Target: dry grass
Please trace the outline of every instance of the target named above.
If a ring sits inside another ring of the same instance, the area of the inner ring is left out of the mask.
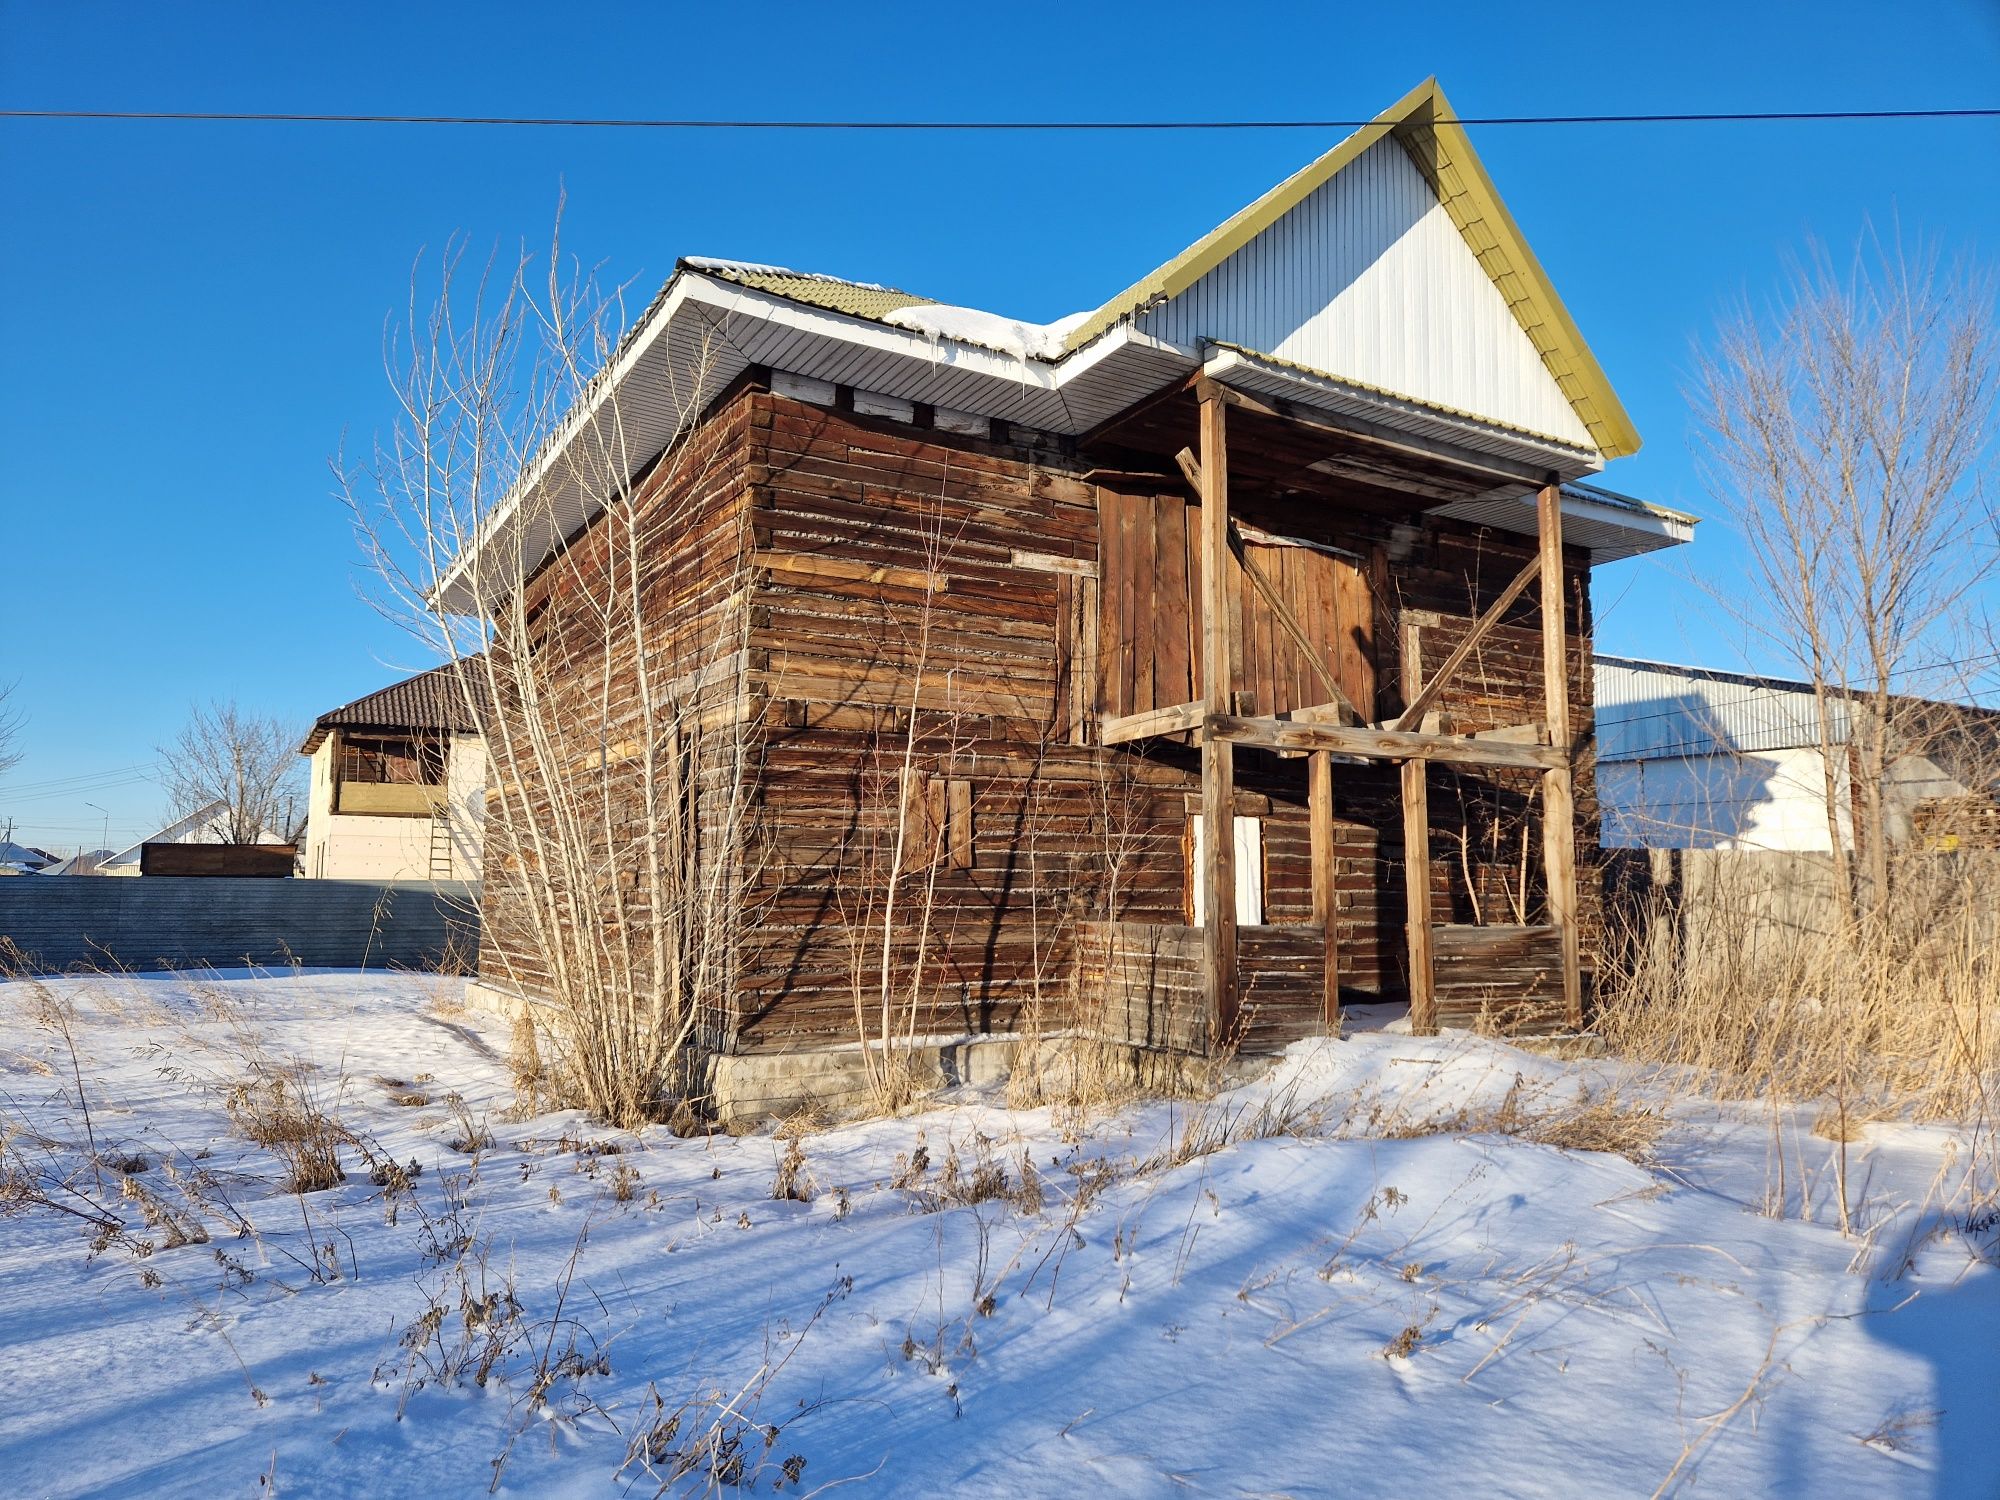
[[[345,1180],[346,1174],[340,1159],[341,1147],[351,1144],[351,1135],[325,1108],[308,1064],[296,1061],[283,1067],[267,1068],[228,1089],[223,1103],[235,1128],[248,1139],[273,1152],[285,1165],[285,1190],[301,1194],[326,1190]]]
[[[1947,860],[1913,854],[1906,863],[1894,902],[1851,929],[1809,907],[1780,921],[1769,917],[1773,895],[1752,885],[1755,865],[1705,886],[1672,910],[1644,912],[1614,949],[1620,956],[1600,981],[1601,1030],[1614,1051],[1643,1062],[1700,1070],[1709,1089],[1779,1102],[1820,1102],[1835,1119],[1836,1138],[1851,1134],[1855,1122],[1888,1117],[1974,1122],[1989,1118],[2000,1074],[2000,957],[1996,957],[1996,900],[2000,876],[1990,855]]]

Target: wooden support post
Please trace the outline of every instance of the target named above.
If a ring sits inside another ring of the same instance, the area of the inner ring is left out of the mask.
[[[1204,975],[1208,992],[1211,1051],[1219,1051],[1232,1041],[1236,1023],[1237,943],[1235,899],[1233,745],[1221,736],[1205,736],[1201,747],[1203,851],[1206,910],[1197,914],[1203,925]],[[1202,387],[1199,407],[1202,557],[1202,683],[1204,703],[1211,715],[1231,712],[1232,608],[1227,499],[1226,405],[1210,388]]]
[[[1412,758],[1401,764],[1401,784],[1403,811],[1410,1019],[1413,1035],[1432,1035],[1437,1028],[1431,903],[1426,761]]]
[[[1537,501],[1546,726],[1552,746],[1561,754],[1563,764],[1543,772],[1543,836],[1549,921],[1559,931],[1565,1018],[1572,1030],[1583,1026],[1575,857],[1572,742],[1568,706],[1568,683],[1560,486],[1551,482],[1540,490]]]
[[[1309,812],[1311,859],[1311,884],[1314,919],[1323,934],[1324,1021],[1330,1035],[1339,1036],[1341,1027],[1337,921],[1337,868],[1334,843],[1333,769],[1331,752],[1312,751],[1309,764]]]

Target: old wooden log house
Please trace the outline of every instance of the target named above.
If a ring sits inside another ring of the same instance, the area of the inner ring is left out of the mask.
[[[1266,1049],[1339,1026],[1342,1001],[1407,999],[1414,1027],[1581,1028],[1594,909],[1590,568],[1688,540],[1692,520],[1589,482],[1640,439],[1433,81],[1089,315],[1031,326],[863,283],[745,263],[687,259],[626,342],[599,395],[621,399],[639,505],[689,499],[647,494],[671,444],[707,445],[696,520],[655,559],[676,630],[741,641],[702,681],[754,739],[745,922],[730,979],[725,1049],[759,1054],[854,1042],[858,991],[887,991],[854,931],[885,925],[916,1035],[1001,1035],[1070,1025],[1147,1047]],[[540,536],[514,536],[529,596],[556,545],[588,546],[595,496],[550,499]],[[532,989],[535,958],[489,939],[484,973]],[[917,888],[892,915],[884,895],[913,870]]]

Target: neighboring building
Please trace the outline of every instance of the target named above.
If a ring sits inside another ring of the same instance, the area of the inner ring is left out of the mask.
[[[28,874],[38,872],[57,862],[56,857],[40,849],[29,846],[23,846],[6,839],[0,839],[0,876]]]
[[[1640,440],[1434,83],[1429,84],[1092,314],[1034,326],[838,278],[725,261],[683,260],[590,395],[623,402],[617,448],[634,456],[629,509],[674,520],[643,562],[651,661],[704,721],[747,726],[755,855],[703,847],[753,915],[725,959],[716,1045],[729,1054],[807,1049],[855,1039],[854,914],[870,901],[871,767],[898,766],[903,824],[921,855],[924,933],[895,930],[899,984],[921,987],[915,1035],[1002,1034],[1068,1020],[1123,1042],[1258,1050],[1337,1026],[1339,998],[1410,998],[1416,1027],[1470,1023],[1493,1000],[1504,1024],[1547,1031],[1581,1022],[1578,943],[1595,910],[1595,791],[1570,748],[1591,734],[1590,568],[1689,540],[1691,518],[1584,483]],[[442,607],[474,613],[499,586],[518,591],[524,650],[563,649],[563,689],[591,718],[563,748],[578,777],[633,776],[631,660],[594,646],[584,599],[612,548],[562,451],[589,425],[574,419],[438,593]],[[484,888],[483,977],[531,992],[543,981],[496,854]],[[689,780],[693,824],[713,828],[712,784]],[[675,441],[695,455],[685,466],[654,462]]]
[[[1850,757],[1856,722],[1869,708],[1861,700],[1834,699],[1824,736],[1819,703],[1808,682],[1601,655],[1596,658],[1597,780],[1605,848],[1723,848],[1804,851],[1830,851],[1829,789],[1842,847],[1853,848],[1853,785]],[[1890,839],[1939,847],[1994,845],[1994,777],[2000,772],[2000,714],[1976,708],[1897,697],[1892,702],[1886,812]],[[1821,740],[1835,749],[1830,772]]]
[[[230,843],[231,822],[229,801],[219,798],[124,849],[104,855],[90,873],[109,876],[138,876],[144,873],[144,851],[147,845],[222,845]],[[284,846],[287,842],[282,834],[265,827],[255,843],[261,846]]]
[[[300,750],[313,758],[303,869],[306,878],[374,880],[477,880],[480,874],[486,776],[486,752],[460,679],[477,684],[478,674],[466,663],[447,664],[397,683],[320,716]]]
[[[78,853],[45,865],[37,873],[47,876],[96,876],[106,873],[102,867],[114,852],[107,849],[97,849]]]

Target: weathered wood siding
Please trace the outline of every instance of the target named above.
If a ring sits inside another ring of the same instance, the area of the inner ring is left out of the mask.
[[[648,675],[656,702],[670,696],[682,705],[667,728],[700,745],[688,749],[703,859],[728,861],[735,855],[726,842],[735,773],[733,747],[754,706],[748,695],[748,467],[753,397],[746,389],[719,402],[673,454],[638,483],[628,527],[599,520],[575,538],[525,587],[525,641],[497,640],[492,653],[503,662],[510,645],[538,653],[536,730],[550,747],[542,758],[567,766],[578,784],[583,826],[604,847],[593,850],[591,882],[618,881],[632,928],[639,931],[652,907],[643,862],[629,851],[644,814],[639,676],[631,642],[644,635]],[[502,735],[527,735],[528,712],[513,696],[503,664],[489,733],[495,776],[487,791],[481,976],[533,990],[549,989],[546,960],[528,926],[524,902],[538,884],[518,878],[519,863],[537,859],[533,846],[512,847],[510,830],[558,826],[545,787],[510,781]],[[570,890],[574,875],[549,871],[551,906],[610,915],[599,889]],[[510,796],[525,800],[527,817],[497,815],[496,802]],[[637,594],[626,569],[637,559]],[[621,613],[606,624],[607,600]]]
[[[890,916],[889,994],[897,1025],[914,986],[918,1032],[992,1031],[1062,1022],[1083,921],[1185,927],[1195,752],[1170,742],[1108,750],[1072,743],[1082,702],[1101,715],[1187,701],[1197,692],[1187,497],[1086,484],[1086,463],[1055,448],[989,443],[759,394],[753,401],[752,522],[758,567],[752,615],[753,693],[766,697],[753,955],[746,958],[737,1036],[745,1048],[843,1040],[879,1026],[884,985],[881,919]],[[1375,510],[1264,504],[1245,511],[1255,526],[1373,557],[1380,586],[1321,551],[1251,544],[1364,712],[1394,711],[1396,621],[1404,610],[1423,611],[1425,657],[1434,666],[1526,561],[1533,541],[1446,523],[1421,529]],[[1537,921],[1541,863],[1534,833],[1534,775],[1437,770],[1432,796],[1435,909],[1456,921]],[[1400,810],[1393,766],[1336,767],[1336,887],[1343,990],[1355,998],[1402,992]],[[1238,811],[1263,818],[1265,921],[1313,938],[1304,760],[1238,754]],[[1460,729],[1503,727],[1539,718],[1541,657],[1532,596],[1466,666],[1438,706]],[[1257,672],[1258,712],[1326,701],[1324,691],[1268,608],[1239,586],[1246,675]],[[963,864],[938,857],[944,833],[908,813],[934,782],[967,784],[972,832]],[[1587,622],[1580,560],[1570,577],[1572,717],[1589,725]],[[1595,842],[1587,766],[1579,783],[1579,853]],[[891,913],[889,871],[901,872]]]
[[[1099,683],[1098,712],[1114,717],[1193,701],[1202,697],[1199,506],[1185,493],[1145,494],[1105,487],[1099,491],[1101,577],[1099,638],[1106,643]],[[1375,609],[1364,571],[1356,562],[1312,547],[1249,540],[1244,554],[1282,600],[1312,646],[1316,670],[1262,592],[1233,567],[1230,581],[1233,637],[1239,648],[1232,686],[1256,714],[1270,714],[1330,702],[1329,679],[1358,705],[1375,702]]]
[[[1202,968],[1203,946],[1200,928],[1129,922],[1084,923],[1078,939],[1078,1025],[1107,1039],[1162,1050],[1196,1053],[1208,1051],[1210,1026]],[[1265,925],[1239,928],[1238,966],[1242,989],[1236,1036],[1224,1039],[1227,1046],[1244,1053],[1267,1053],[1323,1031],[1323,938],[1316,928]]]
[[[1105,749],[1089,743],[1099,714],[1191,700],[1197,690],[1189,633],[1188,499],[1163,480],[1156,491],[1100,490],[1085,458],[1019,431],[984,440],[751,390],[725,404],[694,439],[713,448],[697,494],[640,495],[682,518],[649,557],[645,593],[662,652],[677,663],[707,660],[752,738],[753,832],[743,855],[745,920],[725,1026],[731,1045],[748,1050],[832,1044],[879,1030],[886,995],[892,1026],[928,1034],[1001,1031],[1069,1023],[1085,923],[1187,928],[1190,798],[1200,789],[1196,751],[1167,741]],[[1242,518],[1272,534],[1313,539],[1369,561],[1366,570],[1306,549],[1251,544],[1364,714],[1394,712],[1399,619],[1422,611],[1425,659],[1434,665],[1526,560],[1533,541],[1386,510],[1377,491],[1348,505],[1336,479],[1313,502],[1245,499]],[[1277,1040],[1321,1013],[1314,964],[1305,760],[1238,752],[1238,811],[1262,818],[1266,925],[1248,943],[1253,1045]],[[1520,846],[1532,834],[1533,776],[1435,770],[1431,780],[1435,909],[1452,922],[1541,921],[1539,851]],[[1402,993],[1400,810],[1394,766],[1335,766],[1337,927],[1343,992],[1357,998]],[[1465,668],[1438,706],[1462,730],[1524,723],[1540,718],[1540,654],[1532,595]],[[1260,601],[1242,602],[1244,666],[1259,713],[1325,701],[1323,687]],[[591,661],[580,637],[578,695],[609,705],[602,740],[616,746],[631,712],[630,664]],[[1580,564],[1569,573],[1573,721],[1590,726],[1586,592]],[[505,882],[488,878],[489,973],[533,984],[533,958],[507,947]],[[1155,560],[1149,601],[1113,591],[1107,562],[1129,578],[1142,548]],[[1578,781],[1579,855],[1595,847],[1594,804],[1586,762]],[[717,664],[712,643],[740,629],[741,650]],[[1596,909],[1589,858],[1583,858],[1586,913]],[[572,544],[591,567],[591,532]]]

